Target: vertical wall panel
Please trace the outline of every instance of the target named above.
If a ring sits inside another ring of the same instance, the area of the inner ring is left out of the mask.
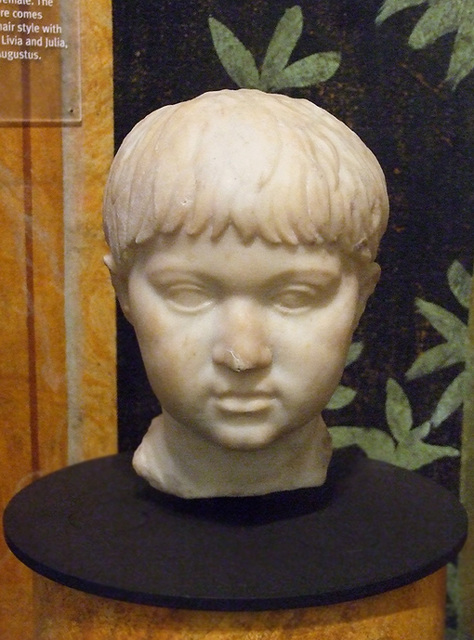
[[[112,97],[111,10],[109,0],[81,2],[82,123],[71,126],[27,124],[0,127],[0,158],[1,294],[2,328],[0,335],[0,498],[3,509],[14,493],[37,477],[72,462],[114,452],[116,439],[115,398],[115,304],[107,273],[102,263],[104,248],[101,225],[101,206],[103,187],[113,153]],[[33,640],[35,636],[33,609],[42,606],[39,595],[34,593],[32,575],[8,550],[2,538],[0,542],[0,637],[4,640]],[[31,65],[23,80],[23,100],[41,100],[47,89],[27,83],[35,68]],[[53,81],[47,91],[61,91]]]
[[[463,425],[463,436],[461,478],[461,498],[468,512],[470,533],[466,544],[460,556],[459,568],[460,578],[461,626],[462,630],[467,632],[474,636],[474,278],[471,296],[469,336],[469,343],[467,347],[467,360],[466,364],[469,372],[468,380],[465,391],[465,407]]]
[[[2,508],[11,496],[32,479],[32,457],[31,452],[29,367],[27,307],[25,237],[25,219],[23,211],[24,186],[23,181],[22,129],[0,130],[0,177],[0,220],[2,239],[0,246],[2,268],[0,305],[1,313],[0,349],[0,463],[2,471],[0,478],[0,498]],[[8,551],[2,537],[0,543],[0,635],[7,640],[15,640],[22,637],[29,638],[32,631],[31,606],[31,574]],[[21,611],[18,603],[22,603]]]

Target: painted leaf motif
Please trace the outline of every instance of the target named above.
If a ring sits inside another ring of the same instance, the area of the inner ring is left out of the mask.
[[[303,15],[300,6],[295,6],[286,10],[279,22],[271,39],[262,65],[260,78],[262,87],[266,85],[271,86],[271,78],[276,76],[285,68],[296,45],[301,35],[303,27]]]
[[[354,363],[360,356],[363,350],[363,346],[364,346],[362,342],[353,342],[350,346],[348,354],[345,365],[347,367]]]
[[[399,384],[394,379],[389,378],[387,382],[386,416],[388,425],[393,436],[397,443],[401,443],[405,441],[413,424],[412,412],[408,398]]]
[[[453,380],[443,393],[433,414],[431,420],[432,426],[437,427],[462,405],[464,398],[464,394],[467,377],[467,371],[463,371]]]
[[[454,343],[460,343],[462,349],[465,343],[467,330],[466,325],[452,313],[437,305],[418,298],[416,301],[416,306],[419,311],[447,341]]]
[[[326,409],[331,410],[335,410],[343,408],[352,402],[356,394],[356,391],[344,385],[339,385],[336,389],[327,406]],[[359,357],[363,349],[363,342],[354,342],[351,343],[345,365],[347,367],[354,363]]]
[[[432,445],[419,441],[415,447],[403,447],[399,446],[396,451],[392,462],[397,465],[412,470],[416,470],[436,460],[446,457],[455,457],[459,456],[459,451],[453,447],[447,446],[442,446]]]
[[[209,21],[209,26],[214,46],[220,60],[227,73],[238,86],[244,88],[259,88],[259,73],[252,55],[245,47],[239,39],[224,25],[210,16]]]
[[[459,6],[464,0],[448,0],[448,1],[432,3],[425,13],[420,19],[412,32],[408,42],[413,49],[422,49],[444,35],[456,30],[459,23]]]
[[[426,2],[426,0],[385,0],[379,11],[378,15],[376,19],[376,24],[380,24],[393,15],[407,8],[414,7],[422,4]]]
[[[387,387],[386,416],[393,438],[379,429],[373,428],[338,426],[329,429],[335,448],[353,445],[359,446],[371,458],[382,460],[408,469],[415,470],[440,458],[459,456],[459,451],[453,447],[432,445],[422,441],[429,435],[430,423],[426,422],[419,426],[412,429],[412,414],[410,405],[407,397],[400,385],[394,379],[388,379]]]
[[[420,441],[414,446],[396,446],[393,440],[385,433],[379,429],[371,428],[338,426],[329,428],[335,448],[340,448],[346,446],[357,445],[371,458],[387,462],[407,469],[414,470],[445,457],[459,457],[459,451],[452,447],[431,445]]]
[[[356,445],[360,447],[370,458],[381,460],[388,462],[392,462],[395,454],[395,443],[389,435],[379,429],[372,428],[343,426],[329,427],[329,431],[332,437],[334,447],[339,448],[347,446]]]
[[[393,379],[389,378],[387,385],[386,416],[392,437],[383,431],[373,428],[338,426],[329,429],[335,447],[356,445],[363,449],[369,457],[385,461],[408,469],[415,470],[441,458],[459,456],[459,451],[453,447],[432,445],[423,441],[429,434],[432,421],[424,423],[412,429],[413,421],[411,408],[408,398],[399,384]],[[461,383],[453,381],[450,392],[445,392],[446,398],[443,402],[439,417],[445,420],[443,416],[460,399],[457,395]]]
[[[388,18],[401,10],[423,4],[428,1],[429,5],[427,10],[417,23],[409,39],[409,46],[415,49],[422,49],[448,33],[457,32],[448,69],[445,80],[452,84],[453,89],[474,69],[474,0],[388,0],[384,1],[375,23],[380,24]]]
[[[352,402],[357,392],[349,387],[343,385],[339,385],[336,389],[327,406],[326,409],[331,410],[335,410],[340,409],[346,406]]]
[[[301,88],[320,83],[330,78],[338,69],[341,55],[336,52],[317,53],[297,61],[289,66],[286,66],[301,35],[303,26],[303,15],[299,5],[286,10],[279,22],[271,39],[260,72],[252,54],[234,34],[224,24],[213,18],[209,17],[209,26],[213,43],[218,56],[224,68],[235,83],[241,88],[254,88],[269,92],[289,88]]]
[[[300,88],[311,86],[325,81],[334,75],[340,65],[341,55],[337,52],[325,52],[323,53],[317,53],[297,61],[284,69],[273,79],[269,88],[273,91],[277,91],[282,89],[291,87]]]
[[[471,72],[474,67],[474,4],[473,0],[465,0],[464,6],[460,18],[460,25],[455,39],[453,51],[447,73],[446,80],[452,83],[454,89],[459,83],[464,78]]]
[[[467,333],[467,328],[462,321],[453,314],[439,306],[417,298],[416,305],[419,312],[423,314],[440,333],[446,338],[447,342],[436,346],[421,354],[415,361],[406,374],[407,380],[412,380],[439,370],[465,361],[465,353]],[[454,261],[449,268],[447,276],[450,289],[461,305],[468,309],[471,289],[471,276],[458,261]]]
[[[469,308],[471,292],[471,277],[467,270],[463,266],[460,262],[454,261],[448,269],[448,280],[451,291],[461,305],[467,309]]]
[[[451,366],[464,360],[464,351],[460,343],[455,343],[447,342],[436,346],[423,353],[418,356],[406,374],[407,380],[413,380]]]
[[[404,441],[403,446],[408,447],[418,446],[419,441],[424,439],[429,435],[431,427],[430,422],[425,422],[420,425],[410,430],[407,436]]]

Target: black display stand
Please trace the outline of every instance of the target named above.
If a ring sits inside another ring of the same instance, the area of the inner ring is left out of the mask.
[[[31,569],[57,582],[96,595],[162,607],[226,611],[251,611],[316,606],[348,601],[391,590],[423,578],[447,564],[461,548],[466,536],[467,520],[464,509],[451,493],[420,475],[382,462],[369,460],[356,448],[335,451],[325,486],[254,497],[183,500],[153,490],[132,471],[130,454],[121,454],[74,465],[40,479],[14,496],[4,513],[4,530],[7,543],[15,555]]]

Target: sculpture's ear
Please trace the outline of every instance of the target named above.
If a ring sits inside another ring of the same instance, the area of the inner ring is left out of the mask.
[[[360,270],[359,281],[359,296],[356,320],[356,325],[357,325],[365,309],[368,300],[370,296],[374,291],[380,277],[381,269],[377,263],[373,262],[362,266]]]
[[[111,254],[107,254],[104,258],[104,262],[110,273],[112,284],[114,288],[122,310],[126,318],[131,322],[130,317],[130,310],[128,294],[128,276],[117,264]]]

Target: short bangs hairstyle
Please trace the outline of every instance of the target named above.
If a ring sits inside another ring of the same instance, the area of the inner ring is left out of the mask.
[[[242,89],[210,92],[189,101],[160,108],[141,120],[126,137],[113,162],[106,188],[104,204],[104,225],[106,238],[116,264],[124,266],[132,259],[135,248],[158,234],[172,234],[182,231],[195,237],[207,230],[215,240],[232,225],[246,244],[257,237],[271,243],[319,245],[325,243],[336,246],[344,252],[366,261],[374,260],[387,223],[388,201],[384,176],[377,159],[355,133],[329,113],[306,100],[252,90]]]

